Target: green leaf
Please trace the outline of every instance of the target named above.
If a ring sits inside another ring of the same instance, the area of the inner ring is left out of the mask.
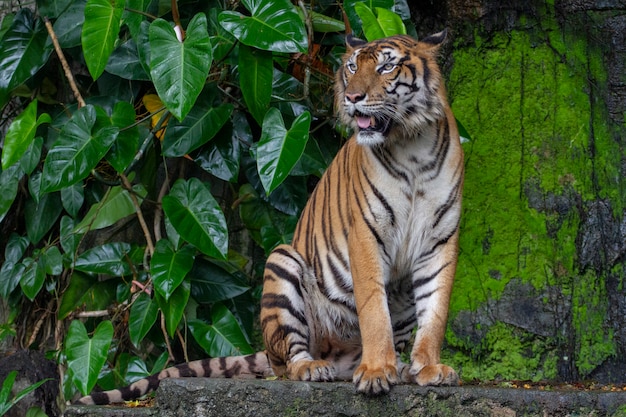
[[[10,371],[7,375],[2,384],[2,387],[0,391],[0,404],[7,408],[2,409],[2,414],[3,416],[10,407],[6,407],[9,405],[9,397],[10,395],[17,376],[17,371]]]
[[[30,199],[26,201],[24,212],[27,234],[31,242],[38,243],[50,230],[53,227],[62,211],[62,205],[60,199],[59,193],[50,193],[44,195],[36,202]]]
[[[345,24],[342,20],[338,20],[314,11],[308,11],[312,18],[313,30],[316,32],[345,32]],[[300,12],[300,9],[297,10]]]
[[[238,277],[209,261],[202,259],[197,259],[192,270],[188,275],[191,285],[192,296],[197,302],[208,304],[231,299],[242,294],[250,289],[245,280]]]
[[[55,18],[59,16],[70,4],[73,0],[37,0],[37,5],[39,13],[43,16],[50,18]]]
[[[195,248],[188,245],[183,247],[179,250],[175,251],[168,239],[162,239],[157,242],[150,264],[150,267],[154,288],[167,302],[174,291],[181,283],[193,266],[195,254]]]
[[[356,4],[363,4],[371,11],[378,7],[390,10],[395,7],[397,2],[393,0],[344,0],[343,4],[343,8],[347,16],[353,33],[359,35],[361,34],[362,28],[362,23],[360,18],[355,9]]]
[[[98,281],[98,279],[87,275],[79,271],[74,271],[70,278],[68,288],[63,291],[58,313],[59,319],[64,319],[71,313],[78,308],[89,310],[99,310],[108,308],[115,301],[116,289],[119,281],[113,279],[104,281]]]
[[[301,176],[316,175],[317,177],[321,177],[327,168],[328,164],[323,154],[317,141],[315,140],[308,140],[303,154],[291,172],[291,175]]]
[[[157,320],[158,312],[158,303],[146,293],[141,293],[132,305],[129,320],[129,337],[134,346],[138,347],[140,343]]]
[[[8,100],[11,90],[27,81],[41,68],[45,65],[51,53],[51,49],[45,47],[48,34],[40,19],[33,16],[33,12],[28,8],[21,8],[15,16],[10,28],[4,35],[0,44],[0,107],[4,106]]]
[[[92,338],[88,337],[87,332],[81,321],[73,320],[69,328],[65,341],[65,354],[72,381],[78,388],[82,395],[86,395],[92,390],[96,383],[99,374],[106,361],[107,355],[113,336],[113,326],[110,321],[104,321],[100,323],[96,329]]]
[[[133,126],[135,123],[135,110],[130,102],[120,101],[115,104],[111,118],[112,125],[120,129],[117,137],[105,158],[111,163],[117,172],[122,173],[125,171],[134,159],[139,147],[139,130],[137,126]]]
[[[400,16],[394,12],[390,10],[384,8],[376,7],[377,20],[386,37],[402,34],[406,34],[406,28]]]
[[[75,220],[68,216],[62,216],[60,223],[60,240],[61,246],[66,254],[69,254],[73,258],[81,239],[81,235],[77,233],[73,232],[76,223]]]
[[[42,150],[43,146],[43,137],[36,137],[31,143],[22,157],[19,162],[22,169],[26,175],[30,175],[35,169],[39,164],[41,157]]]
[[[269,51],[288,53],[307,52],[308,42],[305,27],[293,4],[287,0],[242,0],[243,5],[250,11],[251,16],[245,16],[238,12],[232,11],[224,11],[218,16],[219,23],[229,32],[244,44],[250,46]]]
[[[0,270],[0,295],[6,300],[15,289],[19,284],[22,278],[25,268],[25,264],[11,261],[4,261]]]
[[[46,274],[51,275],[60,275],[63,271],[63,258],[61,253],[58,247],[54,246],[49,246],[43,250],[42,257],[43,264]]]
[[[192,178],[188,180],[178,180],[171,189],[170,194],[164,197],[162,201],[163,210],[177,232],[186,240],[208,256],[225,259],[228,247],[228,231],[224,216],[219,206],[206,186],[198,178]]]
[[[90,273],[101,274],[106,274],[114,276],[119,276],[128,275],[131,271],[129,263],[128,255],[131,249],[129,243],[119,242],[109,243],[94,247],[84,252],[78,256],[73,267],[77,270]]]
[[[64,208],[71,216],[75,217],[78,213],[82,206],[84,201],[84,197],[83,184],[80,182],[72,185],[61,189],[61,200]]]
[[[241,149],[240,143],[237,137],[233,133],[232,125],[221,130],[213,141],[211,146],[204,149],[196,156],[195,161],[201,168],[218,178],[230,182],[236,182],[238,179],[240,165]]]
[[[190,283],[184,280],[171,295],[168,303],[157,291],[155,294],[155,298],[165,318],[166,330],[170,337],[173,337],[182,318],[190,296]]]
[[[11,261],[16,263],[21,259],[30,243],[26,237],[22,237],[16,234],[17,233],[12,233],[9,237],[9,239],[5,247],[5,261]]]
[[[376,7],[376,16],[373,10],[364,3],[355,3],[355,10],[363,23],[362,27],[367,40],[371,41],[399,34],[406,34],[406,29],[402,20],[396,13],[384,8]]]
[[[222,304],[218,304],[213,308],[212,315],[212,320],[213,324],[209,325],[200,320],[191,320],[187,323],[194,338],[203,349],[212,357],[217,357],[249,354],[254,352],[247,340],[239,324],[233,314]]]
[[[82,29],[85,17],[84,14],[86,0],[79,0],[77,1],[73,1],[70,5],[55,21],[53,27],[55,34],[60,45],[63,49],[75,47],[81,45],[81,37]]]
[[[94,80],[98,79],[103,73],[108,60],[114,48],[119,33],[124,6],[125,2],[117,0],[87,0],[84,12],[85,20],[83,26],[81,39],[83,48],[83,55],[89,71]]]
[[[0,222],[4,219],[17,195],[19,182],[24,173],[18,163],[5,170],[0,173],[0,188],[2,191],[0,194]]]
[[[257,165],[261,181],[268,195],[283,182],[300,158],[305,148],[308,139],[311,116],[309,112],[304,112],[294,120],[292,127],[288,131],[285,127],[280,111],[272,107],[267,113],[263,122],[262,132],[257,151]]]
[[[116,75],[124,79],[131,80],[140,80],[147,81],[151,79],[145,70],[139,56],[138,49],[134,39],[131,38],[122,44],[112,52],[111,57],[105,69],[108,73]]]
[[[22,113],[15,118],[9,127],[4,140],[4,144],[2,150],[2,169],[5,170],[20,159],[30,146],[35,136],[36,130],[38,126],[44,123],[50,123],[52,118],[45,112],[37,119],[37,100],[33,100]]]
[[[88,105],[77,110],[69,121],[65,124],[53,146],[48,153],[44,164],[42,184],[42,192],[54,191],[76,183],[88,176],[90,172],[100,161],[104,157],[119,133],[119,128],[111,126],[105,126],[92,133],[96,120],[96,110],[93,105]]]
[[[100,202],[93,204],[81,222],[75,227],[74,232],[80,234],[85,233],[91,230],[95,230],[107,227],[128,216],[136,213],[136,209],[129,192],[120,186],[116,186],[110,188]],[[132,187],[140,205],[147,194],[147,190],[140,183]]]
[[[25,258],[23,262],[25,268],[20,281],[20,286],[24,294],[32,301],[37,295],[43,286],[46,275],[44,266],[40,259]]]
[[[207,90],[205,90],[187,116],[181,121],[171,121],[168,125],[163,141],[163,154],[168,157],[176,157],[183,156],[198,148],[213,138],[222,127],[228,120],[233,110],[233,105],[227,103],[216,106],[212,103],[213,99]]]
[[[179,120],[184,119],[192,107],[203,87],[208,74],[212,59],[212,50],[208,33],[206,16],[202,13],[198,13],[193,17],[188,26],[185,40],[180,42],[170,24],[162,19],[156,19],[150,26],[149,35],[150,51],[150,74],[159,96],[170,112]]]
[[[239,62],[240,86],[242,94],[250,112],[258,123],[261,124],[270,102],[272,91],[273,68],[272,53],[240,44],[239,51]]]

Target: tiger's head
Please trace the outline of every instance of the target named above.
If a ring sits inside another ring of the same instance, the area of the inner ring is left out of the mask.
[[[376,145],[394,138],[412,136],[421,130],[424,124],[441,118],[444,112],[445,100],[445,92],[436,60],[438,50],[446,37],[446,30],[425,38],[419,42],[408,36],[403,35],[386,38],[367,43],[348,35],[346,44],[347,48],[342,66],[337,73],[335,87],[335,102],[341,121],[354,129],[357,135],[357,142],[364,145]]]

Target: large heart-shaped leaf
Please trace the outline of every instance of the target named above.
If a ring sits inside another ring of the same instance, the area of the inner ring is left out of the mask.
[[[362,23],[360,18],[355,9],[358,4],[362,4],[371,10],[373,10],[377,7],[390,10],[394,7],[395,0],[344,0],[343,4],[343,8],[348,19],[353,33],[360,36],[362,29]]]
[[[59,16],[72,2],[72,0],[38,0],[37,2],[38,12],[43,16],[50,18],[55,18]]]
[[[84,189],[83,184],[80,182],[67,187],[61,189],[61,198],[63,207],[71,216],[75,217],[78,213],[78,211],[82,208],[84,201]]]
[[[61,212],[63,207],[61,203],[59,193],[50,193],[42,196],[38,202],[31,199],[27,200],[25,207],[24,214],[26,224],[27,234],[31,242],[38,243],[50,230],[57,220]]]
[[[95,230],[110,226],[119,220],[136,212],[134,203],[129,192],[120,186],[116,186],[109,189],[100,202],[94,204],[76,227],[73,233],[85,233],[91,230]],[[133,192],[140,203],[147,194],[147,190],[139,183],[133,187]]]
[[[225,259],[228,248],[228,232],[226,223],[223,213],[207,187],[198,178],[192,178],[188,180],[178,180],[174,185],[169,195],[165,196],[162,201],[163,210],[173,226],[182,237],[205,254],[213,257]]]
[[[190,283],[184,280],[171,295],[168,303],[157,291],[155,294],[155,298],[165,318],[166,328],[168,334],[169,334],[172,338],[182,318],[190,296]]]
[[[57,40],[62,48],[70,48],[78,46],[81,44],[82,27],[84,22],[84,13],[86,2],[86,0],[78,0],[76,1],[72,1],[70,6],[55,20],[53,27],[54,31],[57,36]],[[39,10],[42,14],[44,13],[40,10]]]
[[[243,355],[253,353],[254,351],[249,344],[238,322],[233,314],[222,304],[218,304],[213,307],[212,314],[212,324],[210,325],[200,320],[191,320],[188,322],[189,328],[194,338],[203,349],[212,357],[218,357],[236,355]]]
[[[211,262],[201,258],[196,260],[193,268],[188,275],[192,286],[191,289],[193,298],[200,303],[213,303],[228,300],[238,296],[250,289],[245,280],[243,280]]]
[[[129,274],[131,270],[129,265],[128,254],[131,248],[129,243],[119,242],[109,243],[94,247],[84,252],[78,256],[73,267],[77,270],[90,273],[105,274],[116,276],[121,276]]]
[[[64,319],[77,308],[89,310],[99,310],[108,308],[109,305],[115,301],[116,291],[119,282],[115,280],[110,280],[100,281],[83,273],[78,271],[74,271],[71,276],[68,287],[64,290],[58,312],[59,319]]]
[[[43,262],[39,259],[26,258],[22,263],[23,263],[25,267],[20,280],[20,286],[24,294],[32,301],[37,295],[43,286],[45,280],[46,274]]]
[[[261,124],[270,102],[272,91],[273,68],[272,53],[243,45],[239,46],[239,62],[240,84],[242,94],[250,112],[258,123]]]
[[[0,44],[0,108],[8,101],[10,91],[30,78],[47,62],[51,52],[51,48],[46,46],[48,34],[40,19],[34,17],[32,11],[25,7],[17,13],[9,29],[4,35]]]
[[[377,14],[364,3],[356,3],[355,10],[359,16],[363,24],[363,31],[367,40],[371,41],[399,34],[406,34],[406,29],[402,20],[397,14],[390,10],[379,7],[374,8]]]
[[[181,283],[193,266],[195,254],[195,248],[188,245],[183,247],[179,250],[175,251],[168,239],[160,239],[155,246],[155,250],[150,263],[150,267],[154,288],[167,302],[174,291]]]
[[[111,121],[112,125],[119,128],[119,133],[106,156],[106,158],[117,171],[121,173],[124,172],[134,159],[139,147],[139,130],[135,123],[135,110],[130,102],[120,101],[115,104],[111,117]]]
[[[61,189],[84,179],[106,154],[119,133],[119,128],[112,126],[106,126],[92,132],[97,119],[95,106],[88,105],[76,111],[70,120],[66,123],[48,154],[44,166],[41,189],[44,193]]]
[[[4,219],[17,195],[19,182],[24,173],[19,164],[15,164],[8,169],[1,172],[0,175],[0,188],[2,191],[0,194],[0,222]]]
[[[161,99],[173,115],[180,121],[185,118],[202,90],[212,61],[212,50],[208,33],[206,17],[202,12],[193,17],[188,26],[184,42],[179,41],[173,28],[168,22],[162,19],[156,19],[150,26],[149,32],[150,54],[150,73],[158,94]]]
[[[134,302],[131,308],[129,320],[129,336],[132,343],[138,347],[140,343],[156,321],[158,316],[158,303],[146,293],[141,293]]]
[[[232,129],[222,129],[218,135],[213,141],[211,146],[204,149],[196,156],[195,162],[206,171],[218,178],[230,182],[236,182],[238,178],[240,163],[241,147],[238,138],[233,134]]]
[[[65,341],[65,352],[69,373],[73,382],[78,388],[82,395],[86,395],[92,390],[96,383],[99,373],[106,361],[107,355],[113,336],[113,326],[110,321],[104,321],[100,323],[96,329],[92,338],[89,337],[83,323],[77,320],[73,320],[69,328]]]
[[[169,123],[163,141],[163,152],[165,156],[172,157],[176,157],[185,155],[196,149],[204,144],[214,137],[231,115],[233,109],[232,105],[227,103],[216,106],[213,104],[214,96],[210,91],[205,90],[189,113],[182,121],[178,122],[174,121]]]
[[[262,132],[257,151],[257,166],[262,184],[268,195],[279,185],[283,182],[300,158],[305,148],[308,139],[311,116],[309,112],[304,112],[295,119],[290,129],[286,130],[280,111],[272,107],[267,113],[263,122]]]
[[[308,42],[305,27],[293,4],[287,0],[242,0],[243,5],[250,11],[251,16],[245,16],[238,12],[232,11],[223,11],[218,18],[220,24],[243,44],[265,50],[286,53],[307,52]]]
[[[98,79],[103,72],[110,56],[113,50],[119,33],[125,2],[114,0],[88,0],[84,10],[85,20],[83,24],[82,37],[83,54],[89,71],[93,79]]]
[[[38,126],[44,123],[50,123],[52,118],[45,112],[37,119],[37,100],[33,100],[22,113],[14,119],[9,128],[4,139],[4,144],[2,150],[2,169],[5,170],[10,166],[18,161],[24,154],[31,144],[35,136],[36,130]]]

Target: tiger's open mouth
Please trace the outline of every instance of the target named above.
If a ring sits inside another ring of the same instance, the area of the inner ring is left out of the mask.
[[[377,118],[374,116],[369,116],[357,111],[355,114],[357,125],[361,132],[377,132],[382,134],[387,135],[391,129],[392,123],[391,118]]]

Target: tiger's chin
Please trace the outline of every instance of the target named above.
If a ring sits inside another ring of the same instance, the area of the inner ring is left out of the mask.
[[[356,138],[358,144],[368,146],[372,146],[381,144],[386,141],[393,126],[393,122],[390,118],[382,119],[378,119],[373,116],[366,116],[360,113],[357,113],[356,118],[357,123]]]

